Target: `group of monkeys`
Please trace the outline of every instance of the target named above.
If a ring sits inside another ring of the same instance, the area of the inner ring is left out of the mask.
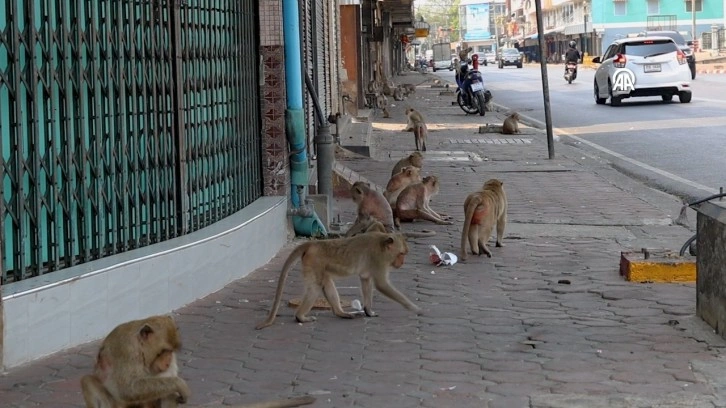
[[[336,316],[343,318],[353,318],[357,314],[344,311],[340,303],[340,299],[334,280],[345,277],[356,276],[360,277],[363,312],[368,317],[377,316],[372,307],[373,287],[386,296],[409,310],[420,313],[421,309],[391,284],[389,277],[390,270],[401,268],[408,252],[407,237],[427,237],[435,233],[401,232],[401,221],[425,220],[444,225],[452,225],[451,217],[433,210],[428,203],[439,191],[438,177],[431,175],[422,178],[423,154],[415,151],[395,164],[385,190],[382,194],[366,182],[355,182],[351,188],[351,198],[357,205],[357,218],[343,238],[311,241],[301,244],[287,257],[281,272],[271,309],[266,319],[257,325],[255,329],[262,329],[273,324],[278,312],[287,275],[299,259],[302,263],[303,297],[295,312],[295,319],[300,323],[314,321],[315,317],[307,315],[320,296],[324,296]],[[501,180],[491,179],[485,182],[481,190],[469,194],[464,201],[464,222],[461,240],[461,260],[467,260],[467,243],[472,254],[493,256],[487,244],[496,225],[496,246],[501,247],[507,219],[507,199]]]
[[[414,131],[416,151],[396,163],[383,193],[364,182],[355,182],[351,188],[351,198],[357,205],[357,219],[343,238],[311,241],[298,245],[287,258],[281,272],[271,309],[266,319],[257,325],[256,330],[272,325],[278,312],[287,275],[299,259],[302,263],[303,296],[294,318],[301,323],[314,321],[315,317],[308,315],[320,295],[324,296],[336,317],[353,318],[358,314],[344,311],[334,281],[343,277],[358,276],[361,283],[363,313],[369,317],[377,316],[372,307],[373,288],[410,311],[420,313],[421,309],[390,283],[389,272],[403,265],[408,252],[407,237],[428,237],[434,232],[401,232],[401,222],[419,219],[443,225],[453,225],[452,218],[431,208],[430,201],[439,193],[439,181],[435,175],[421,176],[424,156],[419,151],[426,151],[427,128],[423,114],[410,107],[406,112],[408,122],[404,131]],[[81,381],[82,391],[87,408],[173,408],[188,401],[190,391],[185,381],[179,376],[176,354],[182,346],[175,321],[169,316],[153,316],[148,318],[124,323],[113,329],[103,341],[97,356],[93,374],[84,376]],[[507,199],[501,180],[491,179],[485,182],[481,190],[469,194],[464,201],[464,219],[461,240],[461,261],[467,260],[467,243],[472,254],[493,256],[487,244],[496,225],[496,246],[501,247],[507,219]],[[283,408],[312,404],[316,398],[304,396],[237,406],[241,408]],[[517,113],[513,113],[502,124],[502,133],[509,134],[519,133]],[[415,85],[407,84],[395,87],[394,96],[415,92]]]

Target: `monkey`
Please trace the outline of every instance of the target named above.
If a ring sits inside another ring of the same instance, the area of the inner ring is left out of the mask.
[[[389,81],[384,81],[382,85],[382,93],[387,96],[392,96],[393,94],[393,89]]]
[[[503,247],[502,239],[504,234],[507,218],[508,204],[502,181],[495,179],[489,179],[483,186],[482,190],[469,194],[465,200],[464,205],[465,217],[461,240],[461,258],[463,262],[467,257],[466,243],[468,239],[472,254],[477,255],[486,254],[488,258],[493,256],[486,244],[490,237],[495,223],[497,232],[496,247]]]
[[[409,185],[415,183],[420,183],[422,180],[420,173],[420,169],[414,166],[404,166],[400,172],[392,176],[388,182],[383,195],[385,197],[392,209],[395,207],[396,200],[402,190]]]
[[[388,108],[388,99],[384,94],[380,93],[376,95],[376,108],[382,110],[384,119],[385,118],[389,118],[390,114],[387,108]]]
[[[377,82],[374,80],[370,80],[367,86],[367,91],[368,93],[377,94],[380,90],[380,89]]]
[[[256,326],[258,330],[272,325],[276,317],[280,304],[285,281],[290,270],[299,258],[302,263],[302,272],[304,291],[302,300],[295,313],[296,322],[303,323],[315,321],[315,317],[307,315],[322,291],[336,316],[343,318],[354,318],[355,314],[346,312],[342,309],[334,279],[358,275],[361,281],[361,292],[365,314],[369,317],[378,316],[372,309],[372,298],[373,286],[384,295],[400,304],[407,309],[420,314],[420,308],[394,287],[389,280],[389,271],[393,268],[401,268],[409,249],[404,235],[393,233],[369,232],[353,237],[306,242],[296,247],[286,260],[281,272],[272,306],[267,319]]]
[[[417,168],[422,169],[423,163],[423,157],[422,153],[416,151],[412,153],[408,156],[398,161],[393,167],[391,175],[392,177],[399,173],[403,167],[408,166],[412,166]]]
[[[400,228],[400,221],[411,221],[415,219],[422,219],[431,221],[441,225],[451,225],[453,222],[444,219],[445,214],[439,214],[432,210],[429,205],[431,198],[439,193],[439,185],[437,176],[428,176],[423,178],[422,182],[409,185],[399,194],[394,211],[394,225]]]
[[[520,133],[518,125],[518,121],[520,118],[519,114],[516,111],[507,117],[504,121],[502,127],[502,133],[505,134],[512,135],[510,134]]]
[[[166,406],[176,406],[175,403],[186,403],[191,393],[185,381],[176,375],[177,368],[174,353],[180,349],[181,343],[176,325],[170,316],[153,316],[145,319],[137,320],[121,324],[114,328],[103,341],[97,357],[93,375],[85,375],[81,380],[82,391],[87,408],[109,408],[124,407],[136,404],[153,404],[173,400],[174,404]],[[167,370],[161,370],[165,364],[168,358]],[[171,370],[168,376],[159,374]]]
[[[395,101],[403,101],[405,98],[405,94],[402,87],[400,85],[393,89],[393,97]]]
[[[416,85],[408,83],[405,83],[401,85],[401,86],[404,91],[405,96],[414,95],[416,94]]]
[[[378,221],[383,225],[387,232],[392,232],[394,229],[394,223],[392,209],[385,197],[380,192],[373,188],[366,182],[358,181],[353,184],[351,188],[351,198],[358,206],[356,224],[368,217]]]
[[[415,139],[416,151],[426,151],[427,127],[422,114],[421,113],[412,108],[407,108],[406,113],[408,120],[407,129],[412,128],[414,133]]]
[[[353,226],[349,228],[344,237],[350,237],[366,233],[375,231],[384,233],[388,232],[384,226],[381,222],[373,218],[368,215],[357,219]]]

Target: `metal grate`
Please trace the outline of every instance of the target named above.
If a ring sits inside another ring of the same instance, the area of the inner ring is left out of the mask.
[[[6,0],[0,8],[0,137],[3,143],[0,158],[0,235],[3,283],[16,281],[172,238],[208,225],[240,209],[261,195],[258,89],[256,59],[257,2],[212,0],[187,1],[43,0]]]

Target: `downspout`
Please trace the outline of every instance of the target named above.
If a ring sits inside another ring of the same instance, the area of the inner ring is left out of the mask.
[[[287,214],[292,216],[293,225],[296,235],[309,236],[327,236],[327,230],[313,208],[311,201],[305,198],[305,189],[308,184],[309,177],[303,104],[303,88],[301,64],[302,59],[301,52],[298,0],[282,0],[286,90],[286,133],[290,147],[291,185],[291,201],[292,207]]]

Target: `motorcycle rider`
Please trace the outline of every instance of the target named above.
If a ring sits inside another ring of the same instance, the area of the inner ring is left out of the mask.
[[[463,94],[462,94],[469,105],[471,103],[468,99],[468,92],[463,91],[469,86],[469,82],[468,76],[469,68],[468,64],[472,61],[468,58],[468,54],[474,49],[471,47],[467,47],[469,48],[459,51],[459,63],[456,69],[456,80],[462,90]]]
[[[572,40],[568,43],[569,47],[565,54],[565,75],[567,75],[567,63],[573,62],[576,64],[581,60],[581,53],[576,49],[576,41]],[[575,67],[575,76],[578,69]]]

